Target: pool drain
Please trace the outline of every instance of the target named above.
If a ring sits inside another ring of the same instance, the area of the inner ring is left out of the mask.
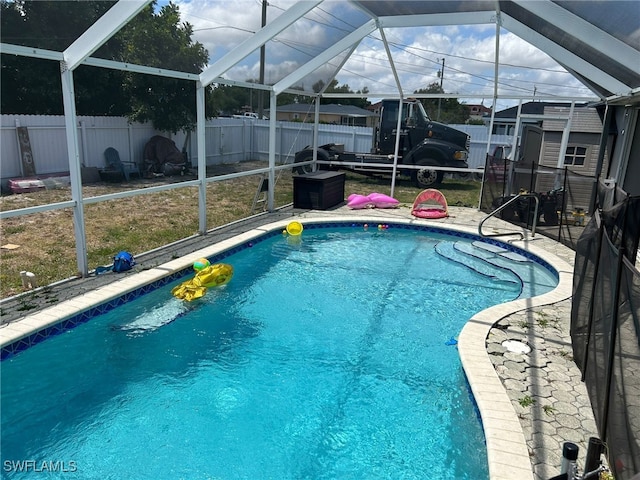
[[[506,340],[501,343],[507,350],[513,353],[526,354],[530,353],[531,347],[525,343],[520,341],[512,340]]]

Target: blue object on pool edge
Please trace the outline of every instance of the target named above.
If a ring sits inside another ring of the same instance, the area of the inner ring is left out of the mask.
[[[453,337],[452,337],[447,341],[446,340],[445,344],[450,346],[457,345],[458,341]]]

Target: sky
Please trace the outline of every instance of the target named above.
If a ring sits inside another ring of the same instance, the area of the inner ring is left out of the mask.
[[[384,29],[405,96],[440,81],[445,92],[459,94],[461,102],[492,106],[496,24]],[[266,45],[265,79],[267,84],[274,84],[344,36],[370,19],[366,14],[344,1],[326,1]],[[499,94],[504,96],[525,95],[529,96],[594,97],[593,93],[546,54],[512,33],[502,29],[500,33],[500,47]],[[209,53],[209,64],[213,63],[261,28],[262,0],[176,0],[183,21],[193,25],[193,39],[203,44]],[[345,55],[340,55],[297,85],[309,91],[318,80],[327,83],[337,68],[341,69],[335,77],[340,85],[348,85],[352,91],[368,90],[377,93],[397,93],[396,83],[380,33],[376,30],[363,40],[341,68]],[[225,78],[242,81],[259,78],[260,56],[255,52],[225,74]],[[289,0],[268,0],[267,21],[272,21],[295,2]],[[497,101],[497,111],[515,105],[519,101],[505,98]]]

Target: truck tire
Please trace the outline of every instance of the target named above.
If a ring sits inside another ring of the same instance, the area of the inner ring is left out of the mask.
[[[313,159],[313,151],[309,149],[306,149],[297,153],[295,157],[294,163],[300,163],[314,160]],[[313,166],[310,164],[296,167],[294,165],[293,171],[297,174],[301,175],[308,174],[313,172]],[[329,161],[329,155],[326,150],[320,147],[317,152],[317,159],[323,161]],[[330,168],[325,165],[321,165],[317,168],[320,170],[327,170]]]
[[[425,169],[418,170],[413,170],[412,175],[412,179],[416,186],[420,188],[428,188],[441,183],[444,176],[444,172],[440,171]]]
[[[313,167],[310,163],[302,166],[294,167],[294,172],[299,175],[302,175],[310,173],[313,171]],[[299,163],[303,162],[312,161],[313,159],[313,152],[308,152],[302,155],[297,155],[295,159],[295,163]]]

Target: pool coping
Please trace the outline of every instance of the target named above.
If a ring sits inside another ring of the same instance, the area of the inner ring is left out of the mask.
[[[559,273],[559,284],[552,292],[532,298],[517,300],[492,307],[477,313],[465,324],[458,338],[458,347],[462,365],[480,413],[486,441],[490,480],[504,480],[516,478],[526,480],[534,478],[531,462],[521,423],[502,383],[491,361],[486,348],[486,340],[492,326],[506,316],[522,310],[558,302],[571,297],[573,268],[569,263],[543,248],[537,247],[530,237],[526,235],[524,239],[510,242],[514,245],[537,256],[548,263]],[[203,257],[213,257],[271,232],[283,230],[293,218],[314,224],[355,222],[392,223],[439,228],[478,236],[477,228],[454,223],[420,219],[399,215],[394,211],[374,211],[350,211],[325,213],[312,211],[255,227],[248,231],[147,270],[125,277],[86,293],[44,309],[15,322],[4,325],[0,332],[0,348],[10,345],[34,333],[56,325],[91,308],[121,297],[137,289],[151,284],[190,267],[196,259]]]

